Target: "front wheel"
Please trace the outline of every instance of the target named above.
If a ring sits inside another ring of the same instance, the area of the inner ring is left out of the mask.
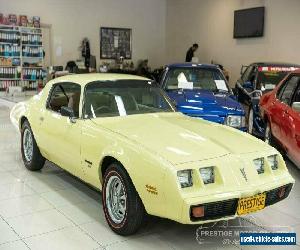
[[[24,164],[26,168],[32,171],[36,171],[42,169],[44,165],[45,161],[45,159],[41,154],[37,145],[35,139],[28,121],[25,121],[22,126],[21,133],[21,151]]]
[[[109,166],[104,175],[103,187],[102,192],[102,196],[103,208],[106,219],[111,229],[116,233],[124,236],[134,234],[141,226],[144,220],[145,210],[141,200],[128,174],[124,168],[118,163],[114,163]]]
[[[249,108],[248,119],[248,132],[249,134],[253,134],[253,130],[254,116],[254,112],[252,108],[252,107]]]

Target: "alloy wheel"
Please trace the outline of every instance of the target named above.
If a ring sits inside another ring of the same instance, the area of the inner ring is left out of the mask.
[[[127,197],[124,185],[119,177],[115,175],[111,176],[110,176],[106,186],[106,204],[108,212],[108,213],[110,217],[114,223],[119,224],[124,220],[126,214],[127,204]]]
[[[33,152],[33,140],[31,131],[27,128],[24,130],[23,139],[23,150],[26,161],[29,162],[32,160]]]

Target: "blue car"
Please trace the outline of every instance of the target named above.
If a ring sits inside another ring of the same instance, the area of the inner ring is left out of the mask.
[[[245,113],[243,108],[237,101],[231,90],[228,86],[227,82],[222,72],[218,66],[205,64],[183,63],[185,64],[172,64],[167,66],[162,73],[159,82],[161,86],[166,92],[176,106],[177,110],[189,116],[200,118],[210,121],[230,126],[246,132],[245,121]]]

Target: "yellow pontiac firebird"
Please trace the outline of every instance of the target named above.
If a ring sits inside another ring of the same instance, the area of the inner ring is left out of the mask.
[[[292,188],[294,181],[287,169],[283,158],[276,150],[265,143],[247,134],[226,126],[213,123],[200,119],[189,117],[177,112],[168,98],[154,82],[138,76],[111,74],[87,74],[66,76],[52,80],[46,86],[43,91],[26,102],[19,103],[11,110],[11,120],[21,132],[21,148],[24,164],[28,170],[41,170],[46,159],[56,164],[85,182],[102,191],[103,209],[108,223],[112,230],[121,235],[134,234],[142,224],[144,216],[148,214],[167,218],[185,224],[197,224],[227,219],[257,211],[282,200],[288,196]]]

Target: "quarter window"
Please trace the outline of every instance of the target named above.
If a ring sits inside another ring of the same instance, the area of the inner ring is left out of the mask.
[[[48,101],[47,108],[53,111],[60,113],[60,111],[61,107],[65,106],[70,107],[72,108],[76,117],[79,117],[79,109],[80,95],[81,89],[80,85],[73,83],[61,83],[54,85],[52,90],[51,95]]]
[[[294,99],[293,97],[293,102],[300,102],[300,85],[299,83],[297,90],[295,92]]]
[[[293,77],[289,78],[283,87],[279,90],[278,95],[279,100],[284,103],[288,105],[290,105],[293,95],[294,92],[299,82],[299,77],[297,76],[291,76]]]

